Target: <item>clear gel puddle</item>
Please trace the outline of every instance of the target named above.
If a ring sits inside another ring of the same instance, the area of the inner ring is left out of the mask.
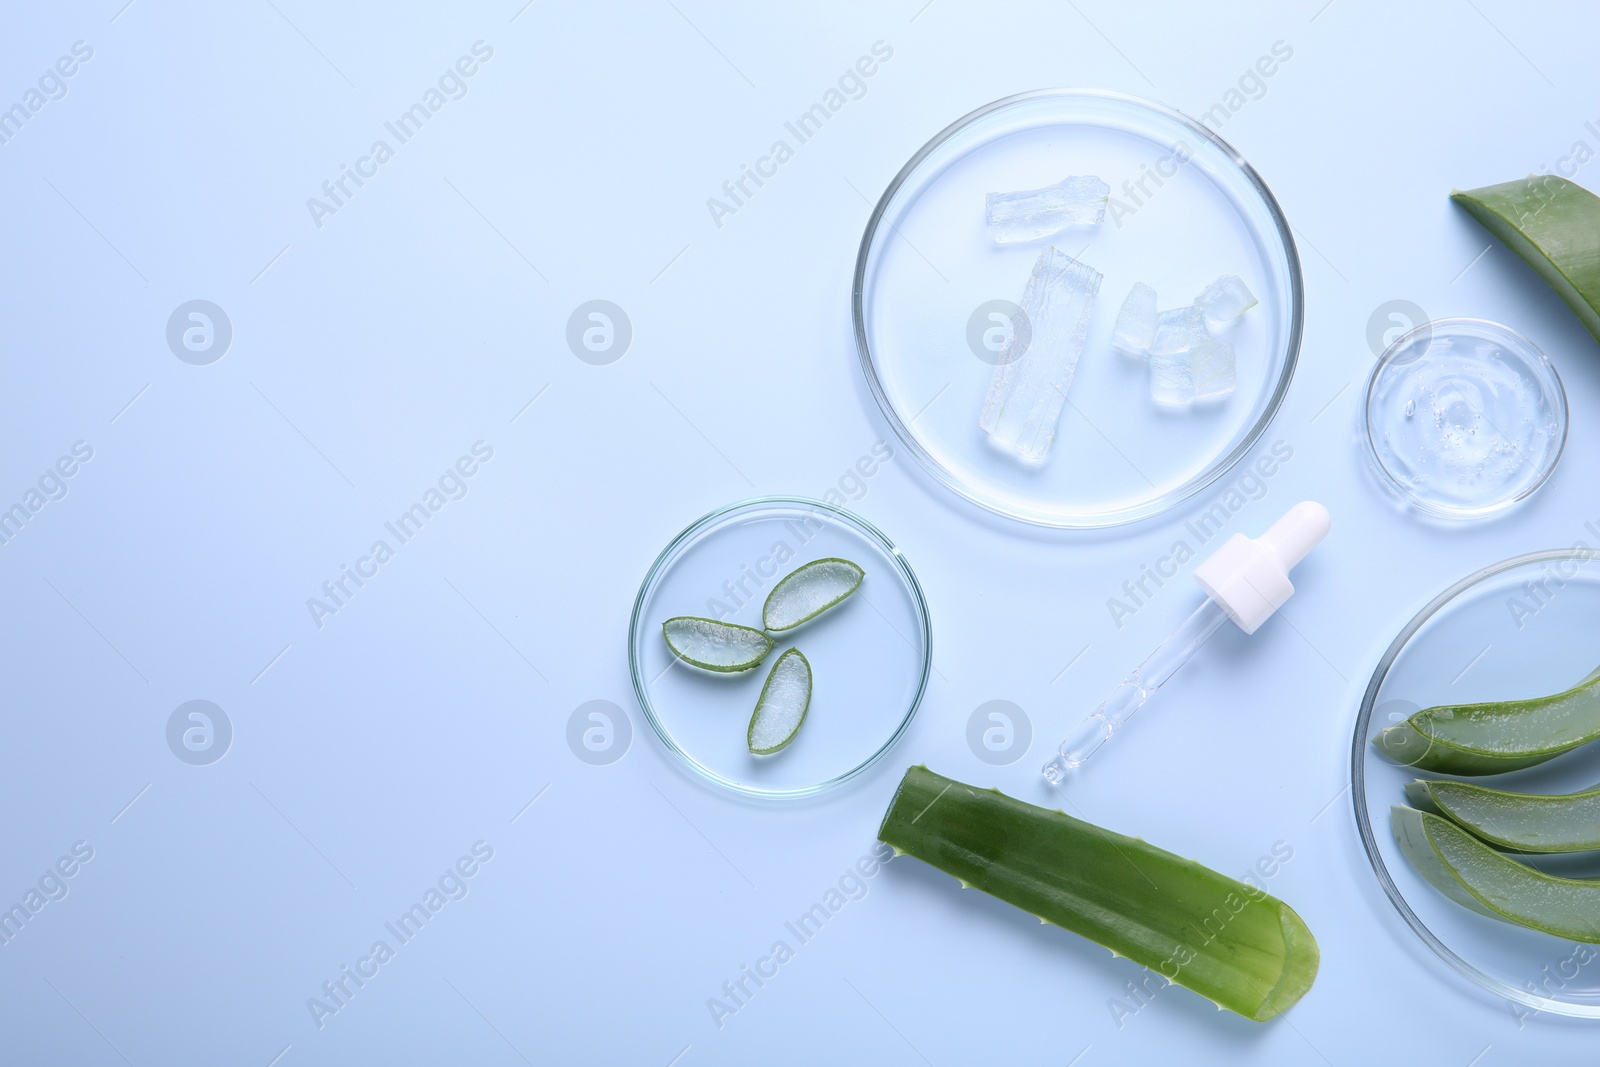
[[[1443,320],[1410,332],[1387,351],[1369,383],[1366,411],[1368,447],[1382,479],[1423,511],[1468,518],[1497,512],[1528,496],[1547,479],[1561,453],[1566,431],[1566,404],[1562,387],[1551,365],[1530,342],[1502,326],[1475,320]]]

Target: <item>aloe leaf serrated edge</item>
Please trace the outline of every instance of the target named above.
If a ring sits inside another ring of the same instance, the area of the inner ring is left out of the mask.
[[[1460,204],[1492,234],[1525,261],[1556,291],[1595,338],[1600,341],[1600,198],[1565,178],[1552,175],[1531,175],[1527,178],[1467,191],[1453,190],[1451,199]]]
[[[964,887],[976,888],[1032,913],[1042,922],[1072,930],[1237,1014],[1262,1022],[1288,1009],[1313,985],[1320,954],[1313,936],[1292,908],[1268,894],[1138,839],[1117,834],[1070,816],[949,779],[920,766],[908,769],[884,818],[878,837],[901,854],[910,854],[956,877]]]

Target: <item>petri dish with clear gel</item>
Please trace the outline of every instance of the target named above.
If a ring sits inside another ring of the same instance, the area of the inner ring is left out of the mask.
[[[866,520],[824,502],[798,497],[768,497],[731,504],[698,519],[669,543],[647,573],[635,601],[629,632],[629,664],[635,693],[647,721],[662,744],[692,772],[715,785],[752,797],[801,797],[826,791],[860,774],[884,756],[908,728],[920,704],[931,669],[931,625],[919,582],[900,550]],[[797,629],[773,636],[775,644],[759,667],[734,675],[718,675],[688,666],[670,653],[660,629],[667,618],[686,615],[716,618],[760,629],[764,599],[775,583],[802,563],[829,557],[849,558],[867,572],[858,589],[847,600]],[[813,691],[804,724],[788,747],[769,757],[748,752],[747,727],[768,673],[781,654],[790,647],[801,649],[813,671]]]
[[[1479,914],[1450,899],[1419,875],[1397,845],[1391,826],[1391,807],[1408,804],[1404,786],[1413,779],[1442,777],[1391,760],[1370,743],[1375,735],[1427,706],[1527,698],[1559,691],[1580,681],[1594,669],[1600,644],[1600,549],[1580,546],[1522,555],[1482,568],[1441,592],[1404,625],[1375,666],[1362,699],[1353,732],[1350,770],[1355,821],[1371,870],[1405,927],[1453,970],[1488,991],[1538,1011],[1600,1020],[1600,949]],[[1600,747],[1588,746],[1532,767],[1468,781],[1517,792],[1557,794],[1589,789],[1600,779]],[[1565,877],[1591,878],[1600,873],[1600,859],[1593,852],[1516,857],[1538,869]]]
[[[1563,451],[1569,416],[1564,388],[1552,364],[1531,341],[1500,323],[1468,318],[1453,318],[1424,323],[1401,336],[1385,351],[1369,377],[1363,414],[1365,451],[1378,480],[1390,492],[1419,511],[1442,518],[1473,519],[1496,515],[1528,498],[1549,479]]]
[[[1290,227],[1265,183],[1230,145],[1197,121],[1160,105],[1106,91],[1042,90],[1005,98],[973,111],[934,136],[895,176],[871,213],[857,258],[851,303],[856,343],[866,382],[895,435],[934,479],[977,506],[1016,520],[1059,528],[1105,528],[1156,515],[1181,504],[1221,478],[1262,436],[1285,396],[1297,360],[1304,318],[1301,269]],[[1090,318],[1089,333],[1044,463],[1032,467],[994,447],[978,423],[999,354],[994,331],[1021,299],[1034,262],[1051,245],[1103,275]],[[1220,275],[1238,275],[1258,301],[1224,336],[1236,351],[1236,391],[1218,402],[1171,411],[1153,403],[1148,362],[1115,354],[1110,342],[1119,307],[1137,281],[1152,286],[1161,310],[1184,308]],[[986,222],[985,194],[1044,188],[1072,176],[1097,176],[1111,187],[1105,220],[1029,241],[997,243]]]

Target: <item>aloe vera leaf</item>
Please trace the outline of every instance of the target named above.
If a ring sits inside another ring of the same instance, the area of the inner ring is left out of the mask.
[[[1392,808],[1391,825],[1399,847],[1420,875],[1451,899],[1481,914],[1564,938],[1587,943],[1600,943],[1600,881],[1563,878],[1543,873],[1507,857],[1443,817],[1401,805]]]
[[[663,635],[670,650],[681,659],[697,667],[719,673],[736,673],[751,669],[758,665],[773,646],[773,640],[761,631],[753,628],[706,618],[684,616],[671,618],[663,622]]]
[[[812,674],[808,659],[797,649],[791,647],[782,654],[769,672],[747,730],[747,748],[753,755],[770,755],[782,750],[794,739],[806,718],[812,691]]]
[[[816,617],[849,597],[860,585],[865,575],[864,569],[851,561],[840,558],[823,558],[806,563],[781,579],[768,594],[763,606],[763,625],[767,631],[779,632],[793,629]]]
[[[1372,741],[1379,750],[1400,764],[1443,773],[1471,776],[1499,773],[1539,764],[1600,738],[1600,672],[1594,672],[1573,688],[1548,696],[1522,700],[1456,705],[1441,705],[1420,710],[1402,722],[1381,731]]]
[[[879,838],[900,853],[912,855],[956,877],[964,888],[977,888],[1035,915],[1043,922],[1064,927],[1138,963],[1238,1014],[1260,1022],[1286,1011],[1310,988],[1318,970],[1319,950],[1310,930],[1290,907],[1266,893],[1138,839],[1117,834],[1076,818],[952,780],[916,765],[907,771],[880,827]]]
[[[1551,175],[1531,175],[1526,178],[1468,191],[1455,190],[1450,196],[1530,266],[1559,294],[1595,338],[1600,341],[1600,198],[1565,178]]]
[[[1464,782],[1419,779],[1406,784],[1406,796],[1412,805],[1422,811],[1443,815],[1478,837],[1503,848],[1530,853],[1556,853],[1600,849],[1600,787],[1576,793],[1553,795],[1510,792]]]

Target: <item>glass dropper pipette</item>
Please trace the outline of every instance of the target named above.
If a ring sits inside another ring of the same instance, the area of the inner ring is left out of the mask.
[[[1293,506],[1258,539],[1236,534],[1195,569],[1194,576],[1207,598],[1088,716],[1060,744],[1057,754],[1041,771],[1050,783],[1058,785],[1109,741],[1134,713],[1184,665],[1224,621],[1231,620],[1250,635],[1295,592],[1287,574],[1327,535],[1331,517],[1321,504],[1306,501]]]

